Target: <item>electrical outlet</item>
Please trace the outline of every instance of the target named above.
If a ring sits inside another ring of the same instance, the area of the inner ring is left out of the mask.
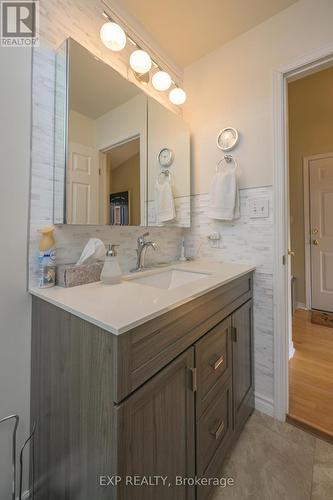
[[[252,218],[267,218],[269,215],[269,200],[270,199],[261,197],[262,198],[250,198],[248,201],[248,209],[249,217]]]
[[[208,238],[211,248],[219,248],[219,243],[221,239],[221,235],[220,232],[216,231],[212,231],[208,236]]]
[[[221,236],[219,232],[217,231],[213,232],[211,232],[208,237],[209,239],[209,240],[213,241],[220,240],[221,238]]]

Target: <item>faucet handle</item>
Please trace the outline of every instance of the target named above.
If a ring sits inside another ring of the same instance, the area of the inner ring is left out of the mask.
[[[138,244],[139,245],[143,244],[145,241],[145,237],[148,236],[149,236],[149,232],[145,232],[145,233],[140,236],[139,236],[137,240]]]

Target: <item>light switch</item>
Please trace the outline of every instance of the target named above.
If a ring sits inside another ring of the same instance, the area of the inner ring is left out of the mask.
[[[252,218],[267,218],[269,215],[269,200],[270,199],[261,197],[259,198],[250,198],[248,201],[248,207],[249,217]]]

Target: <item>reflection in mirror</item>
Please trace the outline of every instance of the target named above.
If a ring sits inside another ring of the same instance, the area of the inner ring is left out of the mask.
[[[140,138],[136,137],[120,145],[115,146],[106,152],[107,183],[110,193],[110,211],[107,223],[113,225],[140,225],[141,221],[140,192]]]
[[[146,197],[146,187],[147,99],[145,94],[137,87],[125,79],[109,66],[93,56],[90,52],[73,40],[68,39],[68,118],[66,172],[65,181],[66,187],[65,220],[66,224],[79,224],[144,225],[146,221],[145,201]],[[57,209],[57,218],[56,223],[63,223],[64,219]],[[59,189],[55,189],[55,206],[63,206],[56,199]]]
[[[156,226],[171,225],[175,226],[190,227],[190,136],[188,127],[181,117],[167,109],[152,98],[148,98],[148,218],[148,225]]]
[[[144,92],[72,39],[68,39],[56,54],[55,130],[54,224],[129,225],[190,226],[190,145],[188,128],[180,116],[173,113],[153,99],[148,97]]]

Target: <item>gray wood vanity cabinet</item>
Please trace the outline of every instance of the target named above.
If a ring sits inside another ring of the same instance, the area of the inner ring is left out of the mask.
[[[220,477],[223,459],[254,407],[252,296],[252,273],[249,273],[121,335],[114,335],[39,298],[33,297],[31,416],[31,422],[37,421],[35,456],[35,491],[37,500],[196,500],[207,500],[211,493],[211,487],[175,485],[175,477]],[[144,483],[148,475],[152,484],[135,487],[135,482]]]

